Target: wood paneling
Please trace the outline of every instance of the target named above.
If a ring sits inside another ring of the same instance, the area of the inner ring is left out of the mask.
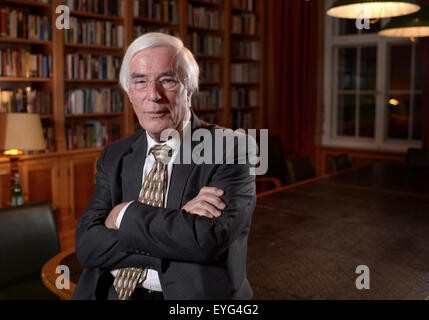
[[[29,202],[34,202],[51,201],[52,197],[51,173],[51,169],[41,169],[30,171],[27,176],[28,180],[28,198]]]
[[[77,221],[84,211],[90,199],[94,189],[94,177],[95,173],[94,166],[94,162],[97,160],[93,157],[79,157],[70,161],[70,166],[71,174],[71,182],[73,190],[73,195],[72,204],[74,209],[72,216]]]

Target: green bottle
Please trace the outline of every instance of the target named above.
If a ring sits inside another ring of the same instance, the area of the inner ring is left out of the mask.
[[[17,172],[15,175],[15,180],[14,184],[12,188],[12,206],[18,206],[23,205],[23,200],[22,189],[19,183],[19,176]]]

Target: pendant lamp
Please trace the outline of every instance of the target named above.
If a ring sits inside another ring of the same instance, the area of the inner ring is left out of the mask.
[[[392,18],[389,23],[378,33],[383,36],[394,37],[405,37],[409,38],[424,37],[429,37],[429,7],[425,6],[422,6],[421,10],[413,14],[408,15],[399,17]]]
[[[328,9],[327,14],[333,17],[339,18],[356,19],[363,17],[370,19],[376,19],[400,16],[414,13],[418,11],[420,7],[415,0],[337,0],[332,7]]]

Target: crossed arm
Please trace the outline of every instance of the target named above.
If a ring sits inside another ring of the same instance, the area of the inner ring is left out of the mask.
[[[79,222],[76,234],[76,252],[79,260],[84,267],[94,267],[112,269],[125,265],[134,258],[144,259],[145,255],[139,255],[134,252],[145,252],[152,259],[168,259],[201,263],[212,261],[238,237],[250,228],[250,221],[255,205],[256,199],[254,187],[254,177],[249,176],[249,167],[245,165],[219,165],[210,180],[209,185],[201,189],[198,195],[187,203],[181,209],[161,208],[156,208],[137,202],[132,203],[128,208],[121,222],[120,229],[116,230],[115,221],[124,203],[112,208],[112,196],[110,192],[108,173],[110,169],[105,167],[102,155],[97,165],[97,179],[93,195],[84,213]]]
[[[226,205],[220,197],[224,194],[224,191],[215,187],[203,187],[195,198],[189,201],[182,209],[186,211],[187,213],[202,216],[209,218],[217,218],[221,216],[222,212],[218,210],[226,209]],[[113,230],[117,230],[116,223],[119,215],[122,210],[128,203],[124,202],[114,207],[110,212],[105,222],[106,227]]]

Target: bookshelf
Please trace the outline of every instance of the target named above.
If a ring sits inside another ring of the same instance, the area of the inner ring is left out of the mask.
[[[201,69],[200,90],[193,98],[193,109],[202,119],[230,128],[261,128],[263,123],[264,80],[264,48],[265,0],[104,0],[107,6],[97,6],[101,1],[55,0],[1,0],[0,5],[0,50],[15,56],[20,54],[28,58],[21,58],[21,74],[0,73],[0,98],[24,100],[29,94],[34,102],[37,97],[50,106],[39,107],[35,101],[29,110],[40,113],[43,126],[46,131],[47,153],[23,155],[20,171],[23,176],[24,201],[51,201],[59,210],[57,222],[63,249],[73,244],[75,226],[92,193],[97,159],[104,145],[116,139],[133,134],[138,125],[130,102],[118,83],[119,67],[126,48],[136,37],[145,32],[156,31],[179,36],[195,55]],[[58,5],[69,5],[72,30],[60,30],[54,27],[58,14],[54,11]],[[20,18],[21,14],[40,16],[39,23],[47,23],[42,32],[30,33],[25,31]],[[30,181],[43,176],[47,182],[43,195],[36,191],[41,188]],[[7,30],[5,15],[10,15],[12,11],[17,27]],[[7,160],[0,157],[0,168],[7,168]],[[47,56],[46,61],[41,64],[39,56]],[[95,140],[94,133],[105,138],[101,140]],[[7,111],[0,102],[0,112]],[[39,68],[45,69],[45,73],[38,73]]]
[[[107,6],[97,6],[101,1],[43,0],[36,1],[18,0],[6,0],[0,6],[0,16],[14,16],[14,24],[5,30],[0,24],[0,49],[4,56],[14,50],[19,54],[42,55],[44,59],[49,59],[49,76],[38,74],[16,74],[12,76],[0,73],[1,89],[33,88],[42,92],[50,92],[52,96],[52,116],[43,118],[43,125],[50,128],[52,144],[47,149],[51,152],[70,152],[66,128],[84,123],[86,114],[91,122],[107,117],[120,126],[120,136],[124,137],[133,133],[136,126],[136,119],[125,94],[118,108],[116,98],[114,104],[104,112],[80,112],[78,116],[72,116],[63,108],[70,103],[69,97],[82,90],[92,90],[94,97],[99,92],[107,89],[114,93],[121,92],[117,79],[121,61],[126,47],[136,37],[145,32],[154,31],[167,33],[181,37],[186,45],[193,51],[201,67],[200,92],[194,96],[193,107],[196,113],[205,120],[233,128],[260,127],[263,101],[263,50],[264,2],[259,0],[106,0]],[[58,30],[53,25],[56,18],[55,7],[64,3],[70,7],[71,30]],[[42,25],[43,33],[26,32],[21,19],[22,14],[34,17]],[[93,70],[106,70],[97,73]]]
[[[100,148],[116,140],[125,135],[124,98],[118,83],[119,73],[122,58],[127,40],[125,36],[124,15],[125,2],[118,0],[106,0],[102,6],[100,1],[69,1],[65,3],[70,7],[70,29],[63,32],[64,40],[64,98],[65,144],[66,150]]]
[[[264,31],[264,6],[262,1],[242,0],[232,0],[231,15],[232,24],[231,30],[231,104],[230,104],[234,129],[239,128],[261,128],[262,124],[263,112],[264,88],[263,65]]]
[[[188,27],[185,44],[194,53],[200,68],[200,85],[199,92],[194,95],[192,103],[193,109],[199,117],[208,122],[225,124],[225,97],[224,80],[226,61],[226,57],[225,53],[226,47],[225,39],[226,27],[225,23],[228,18],[226,14],[226,2],[217,0],[209,1],[203,1],[189,0],[187,6],[187,23]]]

